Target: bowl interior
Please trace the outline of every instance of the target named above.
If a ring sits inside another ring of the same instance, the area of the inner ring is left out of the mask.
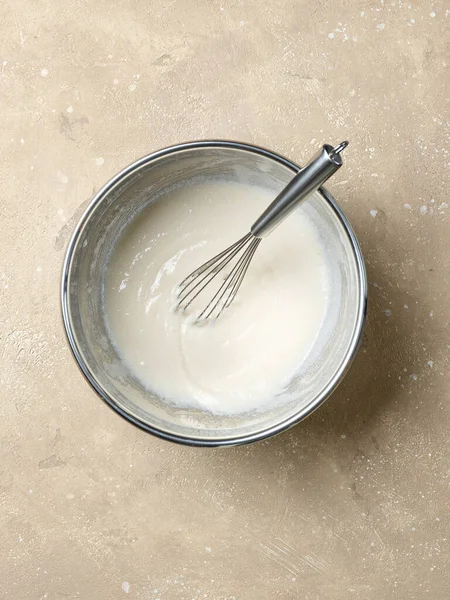
[[[229,443],[263,437],[285,428],[308,414],[325,399],[340,378],[355,349],[362,325],[365,280],[364,269],[356,240],[333,201],[325,194],[317,192],[297,210],[304,211],[316,226],[331,266],[331,291],[325,327],[308,359],[280,400],[266,410],[235,416],[214,416],[198,410],[182,408],[167,403],[145,389],[121,361],[110,339],[103,311],[103,290],[106,267],[115,243],[124,227],[148,205],[177,186],[188,185],[205,178],[222,178],[269,188],[275,196],[294,175],[288,162],[262,151],[230,145],[205,145],[187,146],[148,157],[131,166],[106,186],[93,201],[77,227],[67,254],[63,284],[63,312],[70,343],[80,366],[92,384],[107,402],[131,420],[149,430],[179,441],[203,443]]]

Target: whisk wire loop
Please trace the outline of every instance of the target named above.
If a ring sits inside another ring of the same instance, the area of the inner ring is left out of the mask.
[[[247,244],[254,236],[250,232],[232,245],[203,264],[184,279],[181,283],[178,290],[178,301],[175,309],[185,311],[200,294],[205,287],[222,271]],[[201,314],[205,313],[217,296],[213,296],[215,297],[210,301]],[[219,291],[220,291],[230,276],[228,276]],[[202,319],[199,315],[198,320]]]
[[[245,274],[256,250],[261,240],[255,237],[246,248],[243,254],[238,260],[230,273],[223,282],[219,289],[205,308],[196,319],[200,321],[219,317],[223,310],[229,306],[233,300],[243,280]],[[217,308],[217,314],[212,315]]]

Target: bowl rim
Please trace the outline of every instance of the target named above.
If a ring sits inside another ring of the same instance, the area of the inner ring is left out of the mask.
[[[347,218],[331,194],[322,187],[318,190],[333,210],[347,235],[351,245],[357,269],[359,289],[357,316],[350,344],[337,369],[325,387],[316,396],[313,401],[290,417],[276,424],[251,434],[210,438],[201,435],[189,437],[166,431],[148,423],[122,409],[108,392],[101,386],[85,361],[78,347],[69,312],[68,291],[72,261],[81,233],[90,216],[95,209],[116,185],[144,166],[155,160],[180,151],[213,148],[223,148],[244,151],[268,158],[285,166],[295,174],[299,171],[300,166],[277,153],[256,145],[234,141],[214,139],[187,142],[169,146],[146,155],[125,167],[107,182],[94,196],[78,221],[68,244],[63,264],[61,283],[61,304],[62,318],[67,339],[73,355],[78,366],[91,386],[106,404],[129,422],[141,429],[163,439],[185,445],[203,447],[233,446],[251,443],[268,438],[291,428],[318,409],[338,386],[347,372],[356,354],[361,340],[367,309],[367,292],[368,288],[366,270],[363,255],[357,238]]]

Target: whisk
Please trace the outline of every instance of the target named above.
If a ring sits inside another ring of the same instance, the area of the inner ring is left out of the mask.
[[[315,191],[343,165],[340,154],[348,145],[349,141],[344,141],[335,147],[324,145],[321,150],[306,166],[301,169],[260,216],[251,227],[249,233],[196,269],[181,282],[178,288],[176,310],[185,311],[213,279],[229,265],[233,265],[220,287],[208,303],[196,318],[194,322],[199,323],[218,318],[222,313],[233,301],[240,287],[254,255],[262,239],[272,232],[297,206]]]

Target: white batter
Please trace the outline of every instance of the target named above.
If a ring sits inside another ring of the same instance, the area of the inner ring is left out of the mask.
[[[215,413],[234,414],[261,408],[274,401],[287,385],[310,351],[323,323],[328,297],[328,270],[324,253],[314,227],[302,211],[294,213],[260,244],[237,296],[232,304],[217,321],[202,327],[192,324],[192,315],[175,313],[173,309],[178,285],[190,272],[248,232],[250,225],[273,199],[273,193],[263,189],[224,181],[206,183],[177,190],[152,204],[125,229],[110,260],[105,283],[105,310],[110,333],[118,353],[134,374],[148,389],[172,403],[199,408]],[[215,288],[192,309],[197,311],[208,301]]]

